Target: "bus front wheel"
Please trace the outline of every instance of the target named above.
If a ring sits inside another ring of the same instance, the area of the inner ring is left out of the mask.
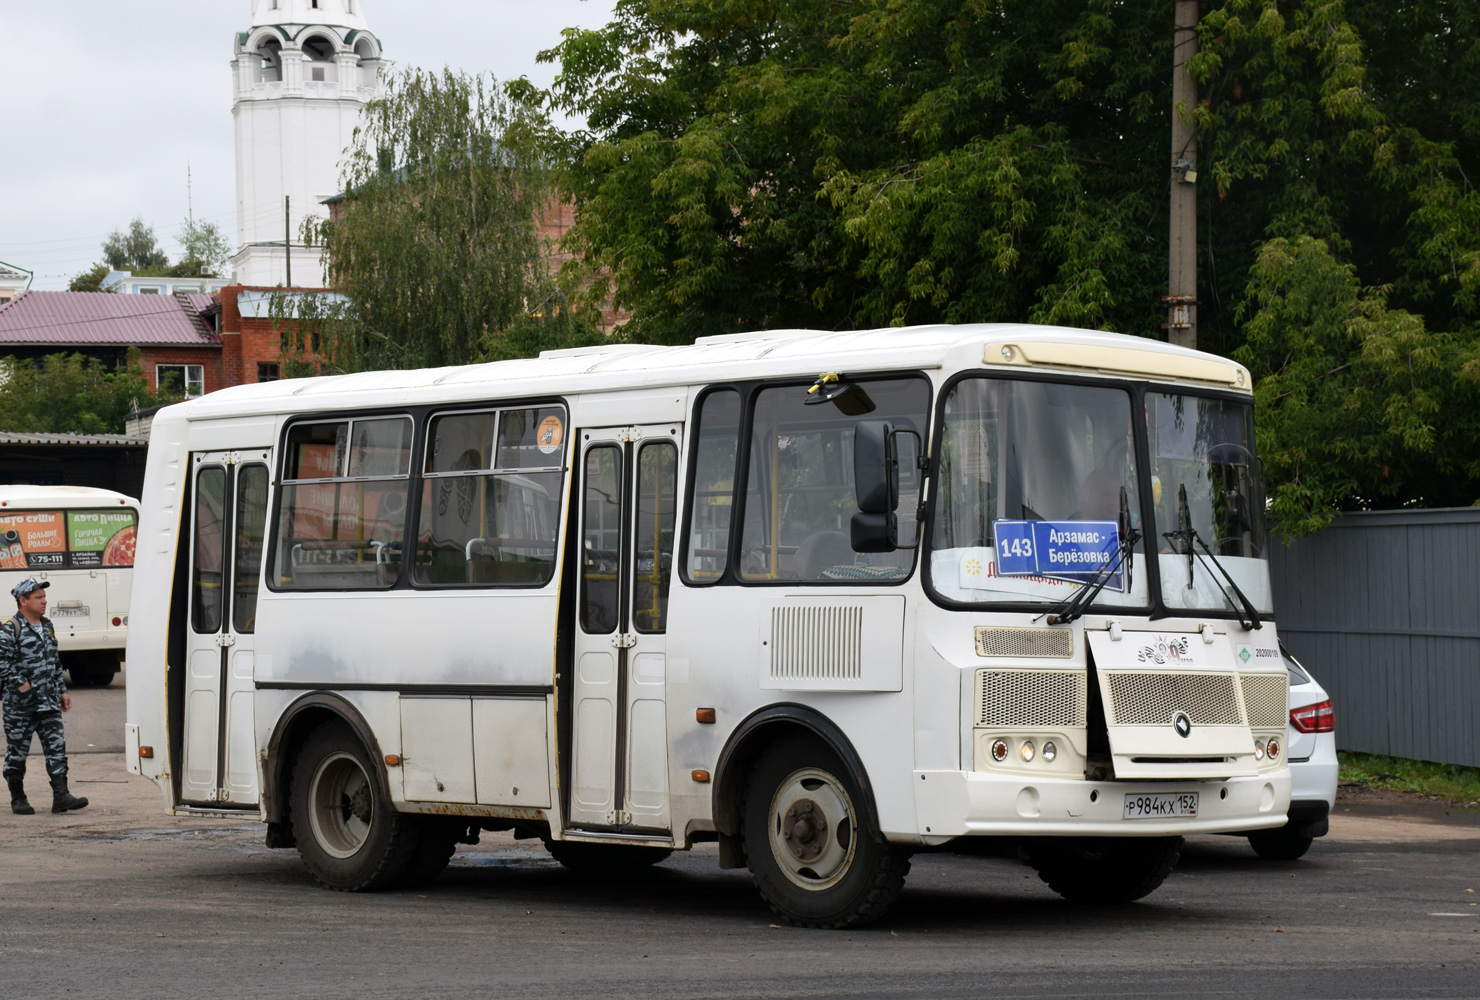
[[[395,812],[379,790],[371,756],[351,730],[341,723],[328,723],[315,730],[304,743],[294,766],[291,793],[291,815],[295,840],[308,870],[322,886],[339,891],[362,891],[394,886],[417,857],[418,831],[411,818]]]
[[[748,783],[741,816],[745,854],[757,888],[774,912],[789,922],[804,926],[839,928],[857,926],[879,918],[899,894],[910,865],[908,854],[888,844],[866,819],[861,791],[836,753],[818,740],[791,738],[768,749],[755,764]]]
[[[1029,860],[1043,882],[1061,896],[1073,902],[1107,904],[1131,902],[1147,895],[1160,886],[1175,865],[1183,842],[1181,837],[1126,838],[1046,838],[1030,843],[1027,850]]]

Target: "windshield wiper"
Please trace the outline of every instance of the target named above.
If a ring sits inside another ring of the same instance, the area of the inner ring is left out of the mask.
[[[1238,616],[1239,623],[1246,631],[1262,628],[1262,618],[1250,601],[1192,526],[1186,495],[1185,484],[1179,484],[1178,531],[1163,533],[1167,539],[1180,542],[1188,557],[1188,589],[1193,589],[1192,578],[1194,559],[1201,560],[1206,568],[1209,560],[1227,582],[1227,588],[1218,580],[1218,576],[1209,570],[1210,577],[1228,604]],[[1196,552],[1195,545],[1202,547],[1203,553]]]
[[[1080,590],[1066,598],[1053,608],[1033,620],[1037,621],[1047,615],[1049,625],[1068,624],[1084,614],[1093,601],[1105,587],[1121,565],[1125,564],[1141,534],[1138,529],[1128,528],[1121,543],[1090,580],[1083,585]]]

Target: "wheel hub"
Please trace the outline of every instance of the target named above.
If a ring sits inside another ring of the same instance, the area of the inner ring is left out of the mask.
[[[811,799],[803,799],[796,802],[788,809],[783,821],[783,837],[794,856],[803,861],[813,861],[821,855],[828,843],[828,824],[824,814]]]
[[[361,785],[353,794],[344,797],[344,818],[347,820],[352,816],[364,822],[369,823],[372,817],[372,804],[368,785]]]

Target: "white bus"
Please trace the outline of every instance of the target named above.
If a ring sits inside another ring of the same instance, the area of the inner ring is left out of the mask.
[[[10,589],[28,576],[49,583],[47,615],[55,627],[61,659],[74,687],[107,686],[119,670],[127,639],[139,501],[106,489],[66,486],[0,485],[0,587],[8,601]],[[12,606],[5,617],[16,614]]]
[[[1017,837],[1045,881],[1071,900],[1132,900],[1154,890],[1175,863],[1183,834],[1281,827],[1288,807],[1286,680],[1273,623],[1248,371],[1228,360],[1121,335],[1021,325],[966,325],[850,332],[778,331],[705,338],[687,347],[611,345],[473,367],[371,373],[235,387],[161,411],[152,429],[142,519],[126,738],[129,768],[156,781],[171,812],[262,817],[270,847],[296,847],[320,884],[350,891],[425,882],[482,829],[542,837],[554,857],[573,868],[647,865],[698,842],[717,841],[721,867],[748,866],[769,905],[793,923],[840,927],[877,917],[901,889],[911,853],[967,837]]]

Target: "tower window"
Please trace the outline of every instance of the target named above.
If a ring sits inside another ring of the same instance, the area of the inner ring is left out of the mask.
[[[323,68],[316,67],[311,69],[311,77],[314,82],[323,82],[325,79],[325,74]]]
[[[311,5],[313,9],[318,9],[319,5],[318,0],[312,0]]]

